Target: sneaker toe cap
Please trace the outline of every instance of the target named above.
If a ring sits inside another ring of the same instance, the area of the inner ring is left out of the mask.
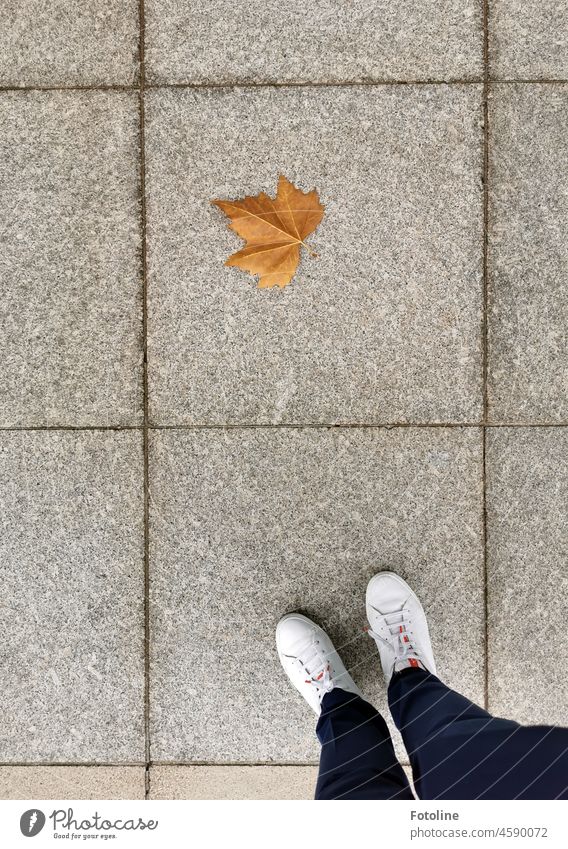
[[[276,628],[276,642],[277,648],[280,653],[288,653],[294,646],[303,641],[305,642],[306,638],[313,629],[317,629],[317,625],[302,614],[292,613],[283,617],[279,622]]]
[[[366,602],[386,612],[390,610],[399,608],[406,599],[414,594],[411,588],[401,577],[394,573],[390,572],[382,572],[375,575],[369,582],[366,593]]]

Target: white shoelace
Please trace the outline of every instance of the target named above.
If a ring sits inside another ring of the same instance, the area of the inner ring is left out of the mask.
[[[302,673],[306,675],[305,683],[311,684],[316,690],[319,699],[321,700],[325,694],[334,688],[334,683],[331,676],[331,666],[320,646],[320,642],[314,634],[312,641],[301,651],[302,657],[293,657],[300,666]]]
[[[401,662],[414,661],[419,662],[422,667],[423,663],[411,640],[412,631],[408,626],[412,623],[409,618],[410,611],[404,607],[400,610],[387,614],[382,614],[375,608],[376,612],[383,617],[384,622],[389,632],[389,637],[386,638],[369,628],[367,632],[377,643],[381,643],[388,647],[393,653],[393,672]]]

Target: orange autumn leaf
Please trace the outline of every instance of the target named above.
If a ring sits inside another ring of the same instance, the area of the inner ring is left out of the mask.
[[[276,197],[273,199],[263,192],[254,197],[248,196],[241,200],[234,201],[216,200],[212,201],[231,219],[230,228],[246,241],[246,246],[226,260],[226,266],[235,266],[260,278],[258,284],[259,288],[284,287],[289,284],[298,267],[302,244],[315,257],[314,253],[304,241],[316,228],[322,219],[324,210],[316,190],[304,193],[284,177],[280,175]]]

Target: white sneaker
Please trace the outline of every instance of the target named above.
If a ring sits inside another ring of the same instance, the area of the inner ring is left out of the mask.
[[[391,572],[381,572],[373,577],[369,582],[366,593],[366,606],[367,616],[370,626],[368,633],[375,640],[379,652],[385,680],[388,686],[394,672],[407,667],[420,667],[434,674],[436,670],[426,617],[419,599],[407,583],[397,575]]]
[[[292,683],[318,716],[321,712],[321,701],[326,693],[337,687],[360,696],[361,694],[337,653],[330,638],[324,630],[308,618],[298,613],[291,613],[282,618],[276,627],[276,643],[279,656],[284,669]]]

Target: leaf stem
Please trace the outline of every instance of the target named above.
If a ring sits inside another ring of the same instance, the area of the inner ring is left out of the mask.
[[[301,242],[301,243],[308,251],[311,256],[315,258],[319,258],[319,257],[318,253],[313,250],[306,242],[302,241]]]

